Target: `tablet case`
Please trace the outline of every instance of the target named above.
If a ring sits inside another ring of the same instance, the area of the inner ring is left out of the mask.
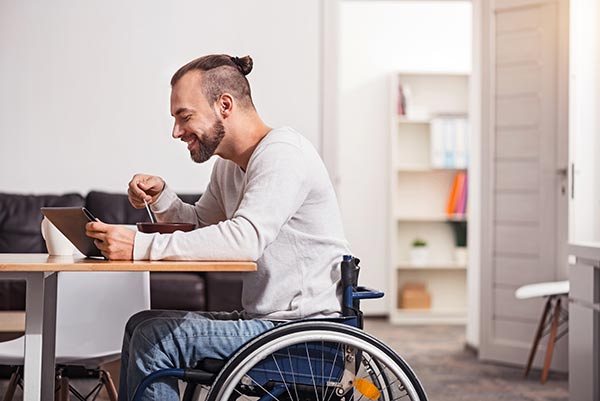
[[[100,250],[94,245],[94,239],[86,236],[85,231],[85,225],[91,221],[95,221],[89,211],[82,207],[43,207],[41,210],[42,214],[52,222],[56,228],[64,234],[80,252],[89,257],[102,257]]]

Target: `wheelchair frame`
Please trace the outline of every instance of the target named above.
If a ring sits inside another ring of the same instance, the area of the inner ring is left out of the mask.
[[[183,401],[192,401],[198,384],[211,386],[207,401],[226,401],[237,388],[242,388],[254,397],[260,397],[258,401],[277,400],[287,392],[293,400],[292,389],[296,392],[296,399],[300,400],[298,389],[311,392],[314,387],[315,400],[329,400],[335,393],[336,399],[344,400],[355,391],[355,376],[364,360],[363,353],[372,357],[366,370],[384,389],[393,387],[394,383],[389,382],[378,363],[385,361],[385,369],[390,369],[412,400],[427,401],[426,394],[418,379],[406,362],[392,350],[380,341],[362,331],[363,317],[359,302],[364,299],[382,298],[385,293],[358,285],[359,259],[345,254],[341,263],[342,305],[342,318],[328,318],[304,319],[285,323],[263,333],[242,346],[226,360],[203,360],[194,368],[183,369],[179,368],[161,370],[148,375],[139,385],[135,392],[133,401],[141,401],[145,389],[158,379],[166,377],[176,378],[187,383]],[[311,356],[321,356],[320,365],[312,362]],[[322,389],[321,399],[317,389]],[[332,392],[326,397],[330,388]],[[382,398],[387,401],[393,398]]]

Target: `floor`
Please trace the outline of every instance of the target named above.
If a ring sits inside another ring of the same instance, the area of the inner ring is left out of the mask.
[[[548,382],[542,386],[539,381],[540,371],[533,371],[528,379],[523,379],[522,368],[478,362],[474,352],[465,349],[464,326],[414,326],[402,327],[392,326],[383,319],[367,319],[365,328],[367,331],[385,342],[402,355],[415,371],[423,384],[430,400],[437,401],[564,401],[568,401],[568,383],[566,374],[551,373]],[[75,380],[76,386],[84,393],[90,390],[94,384],[91,380]],[[14,400],[18,401],[22,400],[22,392],[18,390]],[[0,382],[0,390],[2,395],[6,384],[5,380]],[[101,393],[97,400],[106,401],[105,394]]]
[[[546,384],[539,383],[540,371],[533,370],[527,379],[523,378],[523,368],[487,363],[482,363],[477,360],[475,352],[465,349],[465,326],[392,326],[383,319],[371,319],[366,322],[365,329],[398,352],[410,365],[422,382],[430,400],[437,401],[499,401],[503,400],[518,401],[568,401],[568,378],[566,374],[551,373]]]

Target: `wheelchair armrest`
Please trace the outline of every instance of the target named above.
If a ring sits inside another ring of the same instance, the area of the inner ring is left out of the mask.
[[[384,295],[384,293],[380,291],[366,287],[362,286],[358,286],[352,293],[352,299],[373,299],[382,298]]]

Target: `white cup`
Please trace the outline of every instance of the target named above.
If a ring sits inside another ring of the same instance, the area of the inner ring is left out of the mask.
[[[41,224],[41,232],[44,239],[45,240],[49,255],[56,256],[72,256],[75,249],[73,245],[51,222],[45,217],[44,217]]]

